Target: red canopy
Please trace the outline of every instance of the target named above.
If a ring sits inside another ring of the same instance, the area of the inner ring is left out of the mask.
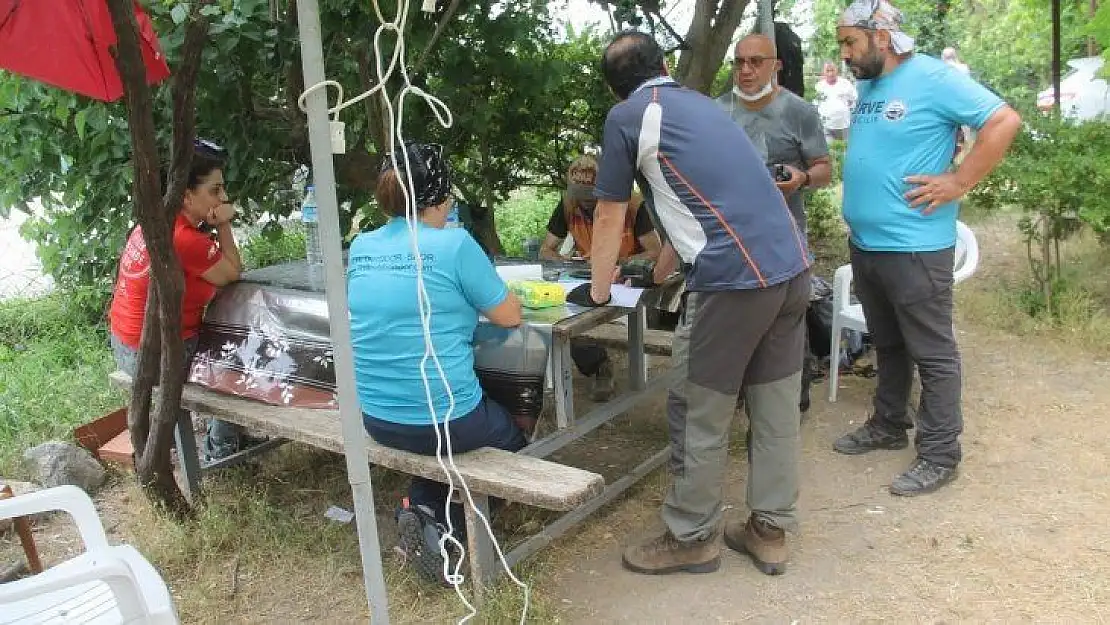
[[[0,68],[74,92],[107,101],[114,101],[122,95],[122,84],[109,48],[115,45],[117,40],[105,0],[0,0]],[[140,41],[149,84],[154,84],[171,75],[150,19],[135,1],[134,8],[139,27]]]

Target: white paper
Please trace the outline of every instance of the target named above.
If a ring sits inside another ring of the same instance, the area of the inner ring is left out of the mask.
[[[528,264],[526,265],[502,265],[496,267],[496,271],[503,281],[518,280],[542,280],[542,266],[539,264]]]
[[[329,507],[325,513],[325,517],[331,520],[344,524],[350,523],[355,517],[354,513],[343,508],[334,505]]]
[[[627,308],[635,308],[639,301],[645,289],[632,287],[614,283],[611,287],[611,301],[608,306]],[[560,283],[568,293],[576,287],[580,285],[589,283],[589,281],[579,280],[561,280]]]

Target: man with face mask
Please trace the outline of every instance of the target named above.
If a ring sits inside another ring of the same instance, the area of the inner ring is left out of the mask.
[[[746,37],[736,44],[733,63],[734,89],[716,100],[745,131],[768,166],[783,165],[790,178],[784,180],[775,180],[801,230],[805,232],[806,220],[803,193],[805,189],[826,186],[831,180],[831,166],[824,132],[818,112],[811,104],[775,83],[775,76],[778,66],[774,43],[766,36],[757,34]]]
[[[841,54],[858,81],[859,100],[854,112],[844,168],[843,215],[851,230],[850,243],[854,288],[861,303],[877,353],[878,381],[872,414],[863,426],[835,441],[834,449],[844,455],[908,447],[907,430],[914,426],[907,411],[915,364],[921,381],[921,400],[916,415],[916,461],[889,486],[892,494],[908,496],[932,492],[954,480],[961,453],[958,437],[962,431],[960,358],[953,331],[953,275],[958,201],[1000,162],[1021,125],[1020,117],[996,95],[940,60],[913,52],[914,40],[901,30],[902,14],[885,0],[857,0],[843,14],[836,30]],[[958,168],[951,168],[957,133],[962,124],[979,130],[979,139]]]
[[[802,233],[806,233],[805,190],[826,186],[831,180],[831,165],[824,131],[819,114],[814,106],[792,92],[776,84],[777,67],[782,63],[777,60],[774,41],[764,35],[754,34],[741,39],[735,47],[733,63],[734,90],[721,96],[717,102],[746,133],[769,168],[781,164],[788,175],[788,179],[775,181]],[[803,413],[810,407],[809,388],[817,360],[811,356],[808,347],[799,403]]]
[[[597,161],[593,156],[582,155],[570,165],[567,173],[568,189],[555,208],[547,226],[548,231],[539,253],[541,260],[570,260],[559,253],[559,249],[568,235],[573,236],[575,255],[585,258],[589,257],[592,239],[594,210],[597,202],[594,196],[594,185],[597,174]],[[642,201],[637,198],[630,205],[622,233],[619,261],[641,259],[655,261],[659,256],[661,244],[647,210],[641,210]],[[606,350],[594,344],[575,342],[570,353],[581,374],[591,378],[593,387],[591,396],[594,401],[605,401],[613,394],[613,372]]]
[[[558,252],[566,236],[571,235],[574,241],[574,255],[587,259],[590,253],[594,210],[597,201],[594,196],[594,185],[597,174],[597,160],[592,156],[584,155],[577,158],[569,167],[567,175],[568,187],[548,222],[546,237],[540,249],[540,258],[548,260],[569,260]],[[661,247],[660,240],[647,211],[639,210],[642,202],[638,200],[630,207],[622,237],[619,261],[641,259],[654,261],[658,259]]]

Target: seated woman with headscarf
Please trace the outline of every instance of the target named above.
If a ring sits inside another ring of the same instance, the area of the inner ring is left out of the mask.
[[[383,227],[358,235],[350,247],[348,279],[349,307],[357,389],[366,429],[374,440],[385,446],[425,455],[436,455],[437,435],[434,423],[446,424],[454,454],[488,446],[517,452],[527,440],[505,408],[484,395],[475,372],[473,338],[481,314],[498,326],[510,328],[521,324],[521,304],[505,285],[475,240],[463,228],[444,229],[452,204],[450,170],[440,146],[412,143],[396,151],[397,171],[387,158],[377,182],[376,197],[380,209],[391,218]],[[403,548],[422,573],[434,580],[443,581],[436,526],[446,524],[447,485],[415,477],[397,515]],[[402,190],[410,173],[417,214],[416,231],[427,302],[431,309],[430,332],[426,341],[419,310],[416,257],[406,213],[407,202]],[[452,504],[451,518],[458,537],[463,523],[458,504]],[[438,356],[446,386],[433,359],[424,360],[428,340]]]

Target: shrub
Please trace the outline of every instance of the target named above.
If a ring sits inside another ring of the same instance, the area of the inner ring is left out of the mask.
[[[253,269],[304,258],[306,253],[306,240],[303,226],[300,222],[290,221],[284,224],[275,221],[267,223],[261,230],[248,236],[247,240],[242,247],[242,258],[246,269]]]
[[[808,235],[812,241],[823,241],[833,238],[843,236],[844,232],[841,215],[841,202],[835,188],[826,187],[814,191],[807,196],[805,205]]]
[[[1110,227],[1110,125],[1104,122],[1075,123],[1028,111],[1025,116],[1025,127],[1016,139],[1009,155],[985,182],[973,199],[981,206],[1012,205],[1020,208],[1024,213],[1020,226],[1027,249],[1029,264],[1045,313],[1056,314],[1058,298],[1053,294],[1062,281],[1060,243],[1080,231],[1085,223],[1104,239]]]
[[[497,208],[495,215],[497,231],[506,256],[520,256],[524,253],[522,247],[525,239],[533,237],[543,240],[546,234],[547,223],[559,199],[559,193],[550,190],[524,189],[513,194],[507,202]]]

